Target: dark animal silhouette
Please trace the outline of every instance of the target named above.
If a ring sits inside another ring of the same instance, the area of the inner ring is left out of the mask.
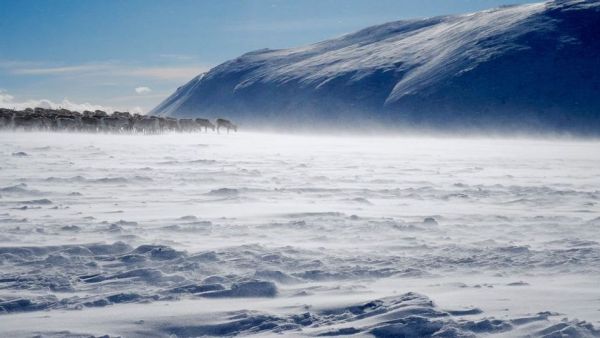
[[[101,120],[101,126],[103,131],[116,132],[118,133],[130,130],[131,129],[130,118],[122,117],[118,115],[112,115],[114,116],[104,117]]]
[[[133,130],[137,132],[146,133],[157,133],[159,130],[159,118],[152,116],[141,116],[137,115],[140,117],[134,117]]]
[[[198,125],[205,128],[205,132],[207,132],[208,128],[213,129],[211,130],[215,131],[215,125],[210,122],[210,120],[201,118],[196,118],[195,120]]]
[[[220,118],[216,120],[216,125],[206,118],[191,118],[179,119],[171,117],[162,117],[149,115],[133,114],[115,111],[111,115],[101,110],[77,112],[64,109],[50,109],[37,107],[20,110],[0,108],[0,129],[33,130],[103,132],[121,133],[126,132],[135,132],[152,134],[166,132],[199,132],[204,128],[205,133],[210,129],[217,132],[222,128],[237,131],[237,126],[228,120]]]
[[[194,119],[180,119],[179,122],[179,126],[181,130],[181,131],[188,132],[193,132],[201,129]]]
[[[237,131],[237,126],[235,125],[230,121],[225,119],[220,118],[216,120],[217,125],[216,126],[217,131],[218,133],[221,127],[222,127],[227,129],[227,133],[229,133],[230,129],[233,129],[236,133]]]
[[[178,131],[180,130],[180,126],[178,120],[174,118],[168,117],[159,117],[159,127],[161,132],[171,132]]]

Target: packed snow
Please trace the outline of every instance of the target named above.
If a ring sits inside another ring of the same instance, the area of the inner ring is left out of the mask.
[[[269,134],[265,133],[131,135],[2,132],[0,142],[0,337],[56,337],[115,336],[132,337],[261,336],[324,336],[347,335],[384,337],[409,336],[469,337],[473,336],[600,337],[600,154],[598,141],[489,138],[444,138],[401,136],[330,136]]]

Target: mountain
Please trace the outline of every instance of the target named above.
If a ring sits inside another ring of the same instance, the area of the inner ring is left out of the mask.
[[[195,78],[180,88],[152,111],[153,115],[227,117],[247,125],[269,124],[288,127],[363,123],[378,123],[395,126],[416,126],[438,128],[538,129],[600,134],[600,0],[567,0],[517,6],[508,6],[470,14],[393,22],[371,27],[337,38],[302,47],[277,50],[264,49],[248,53],[226,62]]]

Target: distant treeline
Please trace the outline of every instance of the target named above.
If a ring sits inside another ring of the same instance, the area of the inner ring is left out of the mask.
[[[25,130],[70,131],[103,132],[113,132],[117,133],[128,132],[153,133],[172,132],[196,132],[212,130],[218,132],[221,128],[237,131],[237,126],[225,119],[217,119],[214,124],[209,119],[199,118],[192,119],[164,117],[136,114],[115,111],[111,114],[100,110],[79,112],[62,109],[28,108],[22,111],[10,109],[0,108],[0,129]]]

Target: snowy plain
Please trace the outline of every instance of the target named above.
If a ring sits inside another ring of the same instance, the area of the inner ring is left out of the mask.
[[[599,141],[489,138],[328,136],[289,135],[264,133],[131,135],[1,132],[0,141],[0,337],[84,337],[88,336],[159,337],[229,336],[233,335],[280,336],[346,335],[388,337],[418,336],[497,336],[600,337],[600,145]]]

